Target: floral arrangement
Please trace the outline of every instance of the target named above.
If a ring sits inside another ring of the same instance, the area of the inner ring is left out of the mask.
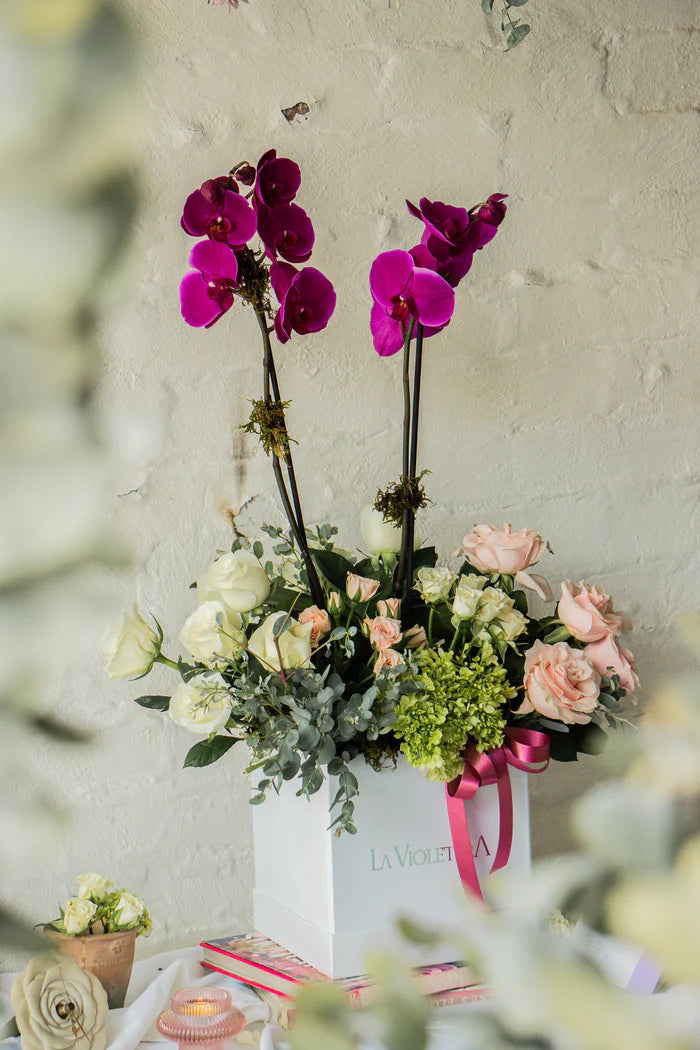
[[[71,936],[108,934],[120,931],[139,929],[140,933],[148,934],[152,925],[146,906],[140,897],[124,889],[117,889],[109,878],[98,873],[86,873],[76,877],[78,888],[76,894],[70,897],[60,909],[60,918],[46,924],[46,928]]]
[[[294,779],[301,797],[318,791],[327,775],[338,777],[331,826],[353,833],[353,799],[359,787],[350,763],[360,755],[376,769],[395,764],[399,753],[431,779],[449,781],[461,775],[468,746],[482,753],[501,747],[508,727],[533,728],[549,736],[552,758],[572,761],[580,751],[597,751],[638,684],[633,657],[618,639],[632,625],[600,588],[564,581],[555,611],[536,618],[528,608],[528,591],[551,603],[554,597],[546,579],[531,572],[549,547],[535,530],[478,524],[464,536],[455,568],[441,562],[434,547],[415,545],[415,517],[428,501],[417,464],[423,341],[440,333],[452,320],[456,288],[470,271],[476,254],[494,239],[506,215],[505,195],[498,193],[468,210],[423,198],[408,210],[422,225],[420,241],[412,249],[381,252],[370,268],[370,328],[376,353],[387,358],[402,352],[403,439],[401,472],[361,514],[365,551],[352,554],[336,545],[336,525],[305,526],[301,502],[272,345],[324,329],[337,301],[331,281],[307,263],[315,241],[311,219],[294,201],[302,179],[297,164],[268,150],[254,166],[245,162],[193,192],[184,205],[182,229],[197,238],[180,292],[182,317],[194,327],[211,327],[238,301],[252,306],[261,333],[263,391],[243,429],[258,436],[270,457],[288,526],[264,525],[265,541],[237,534],[231,547],[197,577],[197,604],[178,637],[186,656],[176,660],[162,653],[163,633],[156,619],[149,623],[134,605],[106,642],[109,675],[143,677],[159,662],[179,673],[180,681],[171,696],[141,695],[136,703],[166,712],[175,724],[201,737],[188,751],[184,765],[208,765],[243,740],[253,753],[248,771],[261,774],[252,803]]]

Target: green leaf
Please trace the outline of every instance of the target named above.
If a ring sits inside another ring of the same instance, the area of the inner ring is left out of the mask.
[[[525,5],[529,0],[507,0],[507,7],[520,7]]]
[[[214,738],[197,742],[188,752],[182,768],[193,767],[201,767],[209,765],[221,758],[238,742],[238,738],[227,736],[215,736]]]
[[[545,636],[544,641],[548,644],[554,644],[558,642],[565,641],[571,638],[571,634],[567,627],[563,625],[561,625]]]
[[[436,547],[430,546],[428,547],[422,547],[415,551],[413,555],[413,568],[414,572],[419,568],[424,567],[428,567],[432,568],[436,565],[438,558]]]
[[[272,635],[273,639],[279,639],[284,632],[288,629],[290,621],[290,617],[288,613],[283,613],[275,620],[272,626]]]
[[[264,554],[264,547],[260,540],[256,540],[253,544],[253,553],[258,560],[261,560]]]
[[[354,564],[341,555],[334,551],[314,549],[312,553],[313,560],[325,579],[337,589],[345,591],[347,573],[354,571]]]
[[[487,14],[492,12],[494,0],[481,0],[482,10]]]
[[[137,704],[148,709],[164,712],[169,709],[170,697],[158,695],[145,695],[134,699]]]
[[[531,27],[527,24],[520,24],[511,29],[506,36],[506,50],[510,50],[517,46],[529,34]]]

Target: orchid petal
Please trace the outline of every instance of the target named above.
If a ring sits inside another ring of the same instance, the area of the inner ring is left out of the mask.
[[[455,297],[453,288],[442,277],[430,270],[416,268],[410,283],[410,294],[413,300],[418,321],[432,327],[445,324],[451,318],[454,311],[454,305]]]
[[[298,272],[296,268],[290,264],[285,262],[274,262],[270,268],[270,280],[275,295],[279,302],[283,303],[291,285]]]
[[[414,261],[408,252],[400,250],[392,250],[380,254],[374,261],[371,268],[369,278],[370,291],[375,301],[386,307],[391,305],[393,299],[398,296],[404,291],[414,269]]]
[[[388,316],[382,306],[376,303],[372,307],[370,321],[370,327],[373,337],[374,347],[377,353],[382,357],[392,356],[402,348],[404,341],[404,335],[400,321]]]
[[[233,283],[237,282],[238,272],[238,265],[236,257],[232,250],[226,243],[212,240],[205,240],[197,243],[192,249],[189,259],[190,266],[208,275]]]
[[[180,286],[180,294],[181,312],[185,321],[193,327],[209,327],[217,321],[230,307],[233,301],[232,292],[217,299],[210,296],[208,283],[199,272],[191,272],[182,279]]]

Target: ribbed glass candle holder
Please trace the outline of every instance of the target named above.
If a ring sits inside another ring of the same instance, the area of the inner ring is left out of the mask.
[[[205,1047],[211,1050],[224,1050],[225,1042],[242,1031],[246,1023],[243,1013],[232,1005],[230,993],[222,988],[186,988],[174,993],[169,1007],[159,1015],[156,1025],[158,1032],[166,1038],[178,1043],[180,1050]]]

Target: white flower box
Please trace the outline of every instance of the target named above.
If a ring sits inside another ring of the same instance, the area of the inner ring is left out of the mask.
[[[395,931],[395,920],[403,915],[423,923],[458,927],[464,892],[455,862],[443,784],[427,781],[422,773],[401,760],[397,769],[377,773],[360,758],[351,764],[360,784],[355,813],[358,834],[336,836],[329,829],[329,804],[338,789],[334,778],[309,800],[296,797],[296,781],[286,783],[278,797],[273,791],[267,800],[253,809],[255,860],[254,927],[332,978],[352,976],[366,971],[366,953],[373,948],[396,950],[414,966],[454,961],[456,948],[449,945],[431,949],[403,943]],[[499,811],[496,785],[481,787],[474,800],[466,803],[476,867],[486,898],[490,871],[498,844]],[[514,819],[512,850],[506,871],[527,872],[531,864],[527,774],[511,767]]]

